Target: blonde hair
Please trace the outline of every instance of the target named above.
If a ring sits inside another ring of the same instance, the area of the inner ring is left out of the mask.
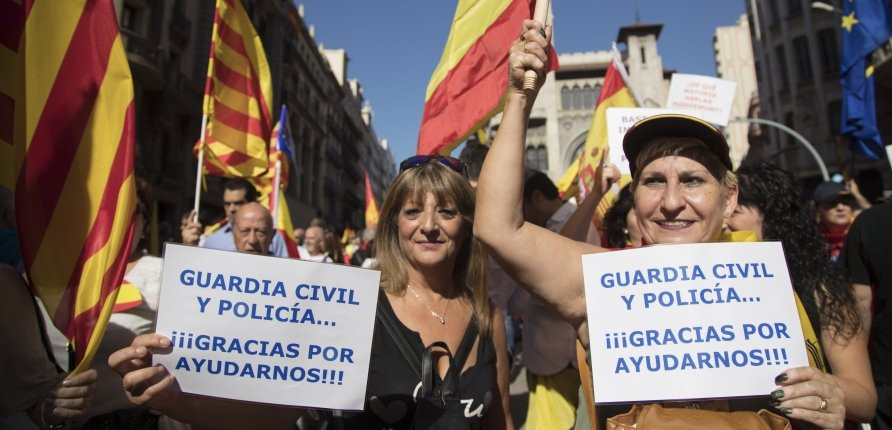
[[[400,296],[404,295],[408,281],[408,274],[405,268],[408,262],[400,246],[398,219],[403,204],[407,201],[423,201],[429,191],[441,206],[450,201],[455,204],[464,223],[462,233],[467,235],[457,255],[453,272],[454,286],[472,306],[474,317],[481,333],[490,334],[492,313],[489,300],[486,254],[481,244],[472,234],[475,199],[474,193],[467,179],[433,159],[427,163],[405,170],[397,176],[388,189],[381,208],[375,243],[376,268],[381,271],[380,287],[387,293]]]
[[[726,197],[729,190],[738,188],[736,176],[700,139],[687,137],[662,137],[653,139],[638,154],[635,160],[637,168],[637,174],[633,179],[631,186],[633,193],[639,184],[641,173],[646,165],[655,160],[663,157],[682,156],[697,161],[705,167],[720,184],[722,199]]]

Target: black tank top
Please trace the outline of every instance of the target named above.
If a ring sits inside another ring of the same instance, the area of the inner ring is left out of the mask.
[[[342,419],[335,418],[335,428],[354,429],[412,429],[415,412],[415,396],[420,390],[421,381],[409,365],[396,343],[376,317],[374,330],[364,412],[342,412]],[[497,391],[495,363],[495,351],[492,338],[481,334],[478,345],[476,363],[460,375],[460,391],[466,419],[471,428],[479,428],[485,415],[490,410]],[[425,347],[418,332],[411,331],[397,318],[385,294],[381,293],[378,299],[383,301],[382,311],[389,313],[413,348],[417,349],[420,356]]]

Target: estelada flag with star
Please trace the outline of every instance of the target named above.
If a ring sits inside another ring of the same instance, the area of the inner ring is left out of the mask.
[[[531,18],[537,0],[459,0],[449,35],[439,63],[433,73],[426,91],[424,110],[417,145],[417,154],[448,154],[458,145],[488,122],[490,118],[502,109],[508,74],[507,60],[511,43],[519,38],[523,20]],[[548,58],[548,70],[556,70],[558,66],[557,53],[552,45]]]

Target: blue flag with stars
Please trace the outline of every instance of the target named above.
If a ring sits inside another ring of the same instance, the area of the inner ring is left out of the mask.
[[[852,138],[855,146],[852,150],[873,159],[882,159],[884,150],[876,120],[873,70],[873,66],[869,64],[868,57],[873,51],[892,37],[892,14],[886,0],[843,0],[842,32],[841,81],[843,92],[841,133]]]

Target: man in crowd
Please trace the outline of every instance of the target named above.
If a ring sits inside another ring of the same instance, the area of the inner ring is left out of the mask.
[[[529,392],[529,406],[526,419],[526,427],[530,429],[561,428],[574,428],[580,381],[576,360],[576,330],[548,305],[531,296],[524,316],[523,335],[523,362],[527,369]],[[542,172],[528,170],[524,186],[523,214],[526,221],[559,233],[576,208],[573,202],[562,202],[556,185]]]
[[[233,238],[233,222],[235,215],[241,206],[257,201],[258,195],[254,186],[249,182],[241,178],[228,179],[224,184],[223,199],[224,210],[227,216],[227,223],[215,232],[200,244],[200,237],[201,225],[193,221],[194,213],[190,215],[190,221],[180,226],[184,244],[197,245],[208,248],[232,251],[237,250]],[[277,234],[272,234],[269,250],[271,254],[280,257],[288,257],[288,253],[283,239]]]
[[[269,211],[258,203],[252,202],[243,205],[237,210],[232,222],[232,236],[235,248],[239,252],[267,255],[271,254],[270,247],[271,242],[275,234],[272,217]]]
[[[872,334],[869,345],[872,370],[877,392],[877,407],[873,429],[892,430],[892,369],[888,366],[892,361],[892,267],[889,263],[892,250],[892,203],[885,203],[864,211],[852,224],[845,241],[845,245],[838,260],[848,271],[858,303],[865,331]]]
[[[325,233],[322,227],[315,225],[311,225],[306,229],[304,239],[304,246],[306,250],[306,254],[301,254],[301,259],[313,261],[328,262],[333,262],[332,258],[325,253],[323,246]]]
[[[297,246],[299,254],[302,256],[306,254],[306,250],[304,246],[305,229],[298,227],[294,229],[294,239]]]

